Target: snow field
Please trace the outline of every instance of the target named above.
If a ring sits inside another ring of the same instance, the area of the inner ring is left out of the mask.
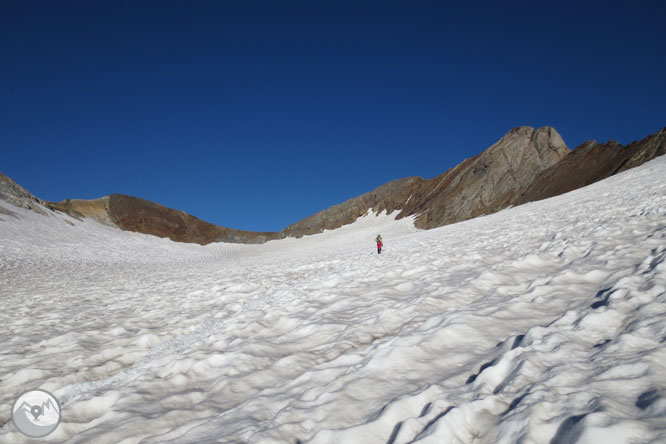
[[[368,215],[351,225],[317,235],[253,245],[218,244],[201,247],[118,230],[61,215],[43,216],[12,207],[19,217],[0,216],[0,296],[3,300],[0,372],[0,403],[11,407],[14,397],[27,388],[40,387],[53,392],[63,406],[63,421],[49,439],[55,442],[136,443],[169,442],[278,443],[660,443],[666,440],[666,159],[662,158],[567,195],[506,210],[492,215],[430,231],[417,231],[409,219],[394,221],[392,215]],[[27,442],[11,425],[9,407],[0,411],[0,442]],[[377,256],[373,240],[381,232],[388,249]]]

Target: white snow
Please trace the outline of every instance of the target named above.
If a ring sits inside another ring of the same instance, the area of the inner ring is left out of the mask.
[[[410,443],[665,443],[666,431],[666,156],[573,193],[434,230],[418,232],[410,219],[393,220],[393,215],[368,215],[352,225],[317,235],[256,245],[219,244],[202,247],[119,230],[61,215],[43,216],[3,203],[19,216],[0,215],[0,342],[0,442],[29,442],[11,424],[10,407],[20,392],[37,387],[52,391],[62,404],[63,420],[45,441],[111,443]],[[377,256],[373,239],[381,233],[387,249]]]

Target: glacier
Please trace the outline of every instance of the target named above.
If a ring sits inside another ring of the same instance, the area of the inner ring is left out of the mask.
[[[387,443],[666,443],[666,156],[644,165],[564,195],[429,231],[416,230],[412,218],[395,220],[395,214],[367,214],[351,225],[298,239],[289,238],[258,245],[225,244],[193,245],[129,232],[51,212],[46,216],[4,203],[15,215],[0,214],[0,343],[0,442],[31,442],[12,426],[10,407],[18,394],[33,387],[48,390],[60,400],[63,416],[59,427],[43,441],[77,443]],[[378,233],[385,239],[385,251],[378,256],[373,241]]]

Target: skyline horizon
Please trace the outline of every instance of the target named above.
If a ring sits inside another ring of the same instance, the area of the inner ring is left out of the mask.
[[[302,219],[296,220],[277,230],[267,231],[248,230],[242,227],[233,227],[217,223],[200,217],[196,214],[185,212],[191,216],[208,223],[224,228],[240,231],[246,231],[260,233],[279,233],[293,224],[329,208],[373,191],[391,182],[411,177],[418,177],[426,180],[430,180],[457,167],[470,158],[465,158],[458,163],[431,177],[415,176],[407,176],[397,177],[366,191],[359,191],[356,195],[327,207],[318,210]],[[662,131],[666,130],[666,126],[640,138],[631,141],[627,143],[623,143],[613,139],[602,141],[591,139],[586,140],[574,147],[569,146],[563,136],[553,127],[549,125],[545,125],[541,127],[533,127],[529,125],[519,125],[510,129],[495,142],[471,157],[479,155],[490,149],[498,143],[506,136],[512,132],[520,128],[530,128],[536,131],[543,128],[550,128],[555,130],[564,141],[567,147],[571,151],[581,147],[587,143],[592,142],[600,144],[606,144],[612,141],[618,142],[625,148],[634,143],[639,142],[649,137]],[[67,197],[58,201],[49,200],[35,194],[28,188],[16,180],[10,175],[0,171],[8,177],[13,180],[31,194],[39,199],[49,202],[56,203],[77,200],[93,201],[109,197],[113,195],[123,195],[157,204],[168,209],[178,211],[185,211],[179,208],[170,207],[158,201],[154,201],[137,195],[113,192],[105,195],[91,198],[87,198]]]
[[[666,4],[657,1],[592,3],[563,1],[555,5],[529,2],[453,4],[438,2],[287,2],[187,2],[179,0],[132,2],[67,0],[56,2],[8,1],[0,4],[0,81],[8,92],[0,107],[0,145],[3,149],[2,170],[44,200],[88,199],[116,193],[131,195],[179,209],[217,225],[255,231],[274,231],[397,178],[415,176],[430,178],[485,150],[515,126],[554,127],[571,149],[588,140],[615,140],[625,145],[660,130],[666,121],[666,92],[661,74],[666,70],[666,30],[660,19],[666,12]]]

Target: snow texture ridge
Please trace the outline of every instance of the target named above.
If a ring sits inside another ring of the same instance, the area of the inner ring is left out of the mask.
[[[0,280],[2,287],[0,383],[0,403],[7,407],[26,388],[40,387],[54,393],[62,405],[63,421],[49,439],[56,442],[135,443],[443,443],[666,443],[666,159],[662,156],[641,166],[564,195],[428,231],[416,230],[413,218],[396,220],[394,215],[368,213],[349,226],[298,239],[289,238],[260,244],[181,244],[58,214],[45,217],[19,207],[8,208],[21,217],[0,216]],[[12,426],[8,407],[0,411],[0,442],[27,442]],[[387,250],[378,256],[372,241],[381,232]]]

